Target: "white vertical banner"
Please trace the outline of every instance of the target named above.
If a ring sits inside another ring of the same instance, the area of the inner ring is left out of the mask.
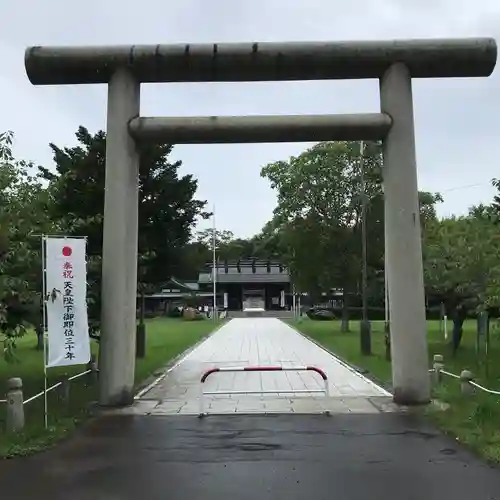
[[[228,307],[228,293],[226,292],[225,291],[223,296],[224,304],[224,309],[227,309]]]
[[[86,240],[82,238],[60,238],[46,237],[45,242],[46,275],[45,283],[48,344],[47,367],[87,364],[90,360],[90,339],[89,334],[86,297],[87,293],[86,258]]]

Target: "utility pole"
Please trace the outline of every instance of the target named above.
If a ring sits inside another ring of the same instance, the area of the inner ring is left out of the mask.
[[[217,287],[217,279],[216,256],[216,232],[215,209],[215,203],[213,209],[213,218],[212,216],[213,222],[213,262],[212,274],[213,288],[213,320],[216,321],[218,320],[217,307],[216,297]]]
[[[364,355],[371,355],[371,332],[370,323],[368,317],[367,288],[368,283],[367,274],[367,226],[366,222],[367,204],[367,198],[365,190],[364,153],[364,142],[360,141],[360,166],[361,188],[362,203],[361,208],[361,215],[362,219],[361,223],[362,235],[362,321],[360,327],[360,343],[361,353]]]

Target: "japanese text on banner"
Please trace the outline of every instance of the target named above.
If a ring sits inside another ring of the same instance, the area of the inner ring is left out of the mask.
[[[74,307],[73,282],[74,278],[73,271],[73,266],[71,262],[66,261],[63,265],[63,270],[62,270],[64,282],[63,297],[62,296],[64,313],[62,318],[65,338],[66,359],[71,360],[75,359],[74,349],[75,345],[74,338],[74,315],[73,311]]]
[[[46,246],[46,297],[48,340],[48,367],[84,364],[90,360],[90,341],[88,333],[88,324],[86,300],[86,273],[85,240],[72,238],[47,238],[45,242]]]

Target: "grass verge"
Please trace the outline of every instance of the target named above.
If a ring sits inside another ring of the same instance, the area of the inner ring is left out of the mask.
[[[64,438],[80,423],[90,417],[98,395],[97,384],[84,375],[71,383],[69,401],[65,403],[57,389],[48,394],[48,429],[44,429],[44,407],[43,396],[25,406],[26,427],[22,432],[9,435],[5,433],[5,405],[0,403],[0,458],[6,458],[33,453],[47,448]],[[201,321],[187,321],[171,318],[157,318],[146,321],[147,346],[145,358],[136,360],[135,380],[137,387],[160,369],[211,332],[219,324],[209,320]],[[16,353],[20,361],[16,363],[7,363],[0,358],[0,399],[5,399],[6,381],[12,377],[21,377],[23,381],[23,390],[25,400],[43,390],[43,352],[35,350],[36,338],[35,333],[26,335],[19,343]],[[84,366],[55,368],[48,370],[48,386],[53,385],[62,379],[84,371]],[[97,344],[92,345],[93,352],[97,352]]]
[[[458,381],[446,377],[442,385],[434,389],[433,397],[445,404],[444,409],[432,404],[425,410],[425,414],[442,430],[467,445],[489,461],[496,463],[500,463],[500,429],[497,423],[500,419],[500,397],[479,392],[471,396],[461,395]],[[304,319],[300,322],[290,321],[291,325],[311,338],[349,363],[363,370],[366,375],[388,387],[391,385],[391,365],[385,358],[385,348],[382,322],[374,322],[372,326],[372,356],[364,356],[360,354],[359,332],[359,322],[352,322],[350,333],[340,333],[340,322],[318,321]],[[500,356],[500,332],[494,328],[491,333],[488,357],[484,354],[484,346],[477,350],[476,339],[476,326],[474,321],[465,322],[462,345],[456,357],[452,357],[449,342],[440,330],[438,322],[428,321],[429,358],[431,363],[434,354],[440,354],[444,356],[446,370],[458,374],[464,369],[472,371],[477,382],[489,388],[500,390],[500,364],[496,361]]]

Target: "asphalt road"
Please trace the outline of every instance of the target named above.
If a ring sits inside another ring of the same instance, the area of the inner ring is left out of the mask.
[[[210,416],[202,420],[189,416],[108,416],[92,422],[80,433],[53,450],[33,457],[0,462],[0,479],[1,497],[6,499],[67,500],[256,500],[302,500],[306,498],[317,500],[481,500],[500,499],[500,470],[487,466],[459,445],[409,415],[387,413],[359,415],[256,415]]]

